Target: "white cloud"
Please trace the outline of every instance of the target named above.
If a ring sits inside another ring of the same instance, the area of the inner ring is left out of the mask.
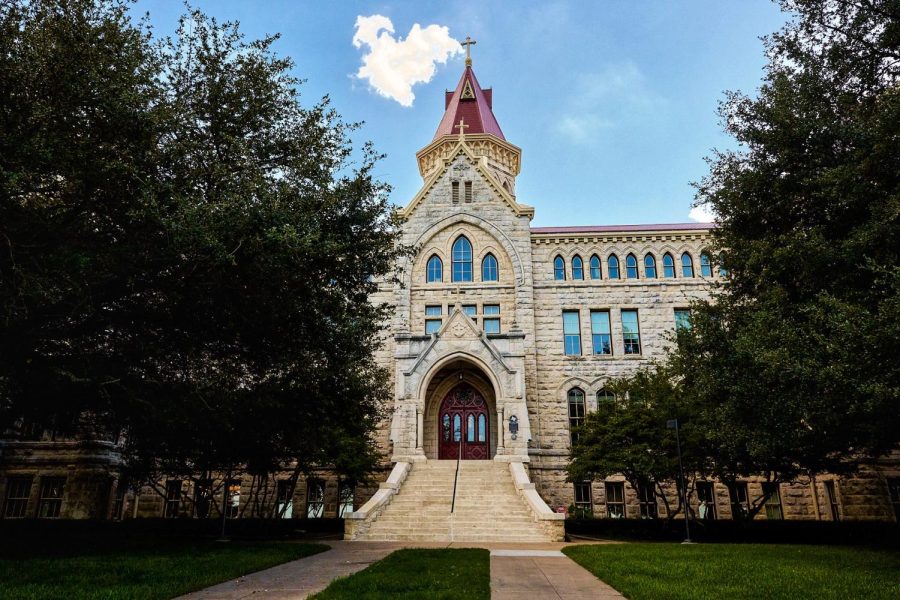
[[[357,48],[367,45],[368,51],[362,58],[362,65],[356,75],[359,79],[365,79],[378,94],[390,98],[407,107],[412,106],[415,96],[412,91],[412,86],[418,83],[429,83],[434,76],[436,63],[444,64],[452,56],[462,52],[462,47],[459,42],[450,36],[448,27],[431,24],[423,29],[419,24],[414,24],[405,39],[394,37],[394,26],[389,18],[379,14],[368,16],[358,15],[352,44]]]
[[[712,212],[711,207],[707,204],[703,204],[692,207],[689,213],[689,218],[697,222],[710,223],[716,221],[716,216],[714,212]]]
[[[613,127],[612,122],[592,114],[580,114],[578,115],[566,115],[560,118],[556,124],[556,130],[574,142],[579,143],[585,143],[592,139],[599,130]]]

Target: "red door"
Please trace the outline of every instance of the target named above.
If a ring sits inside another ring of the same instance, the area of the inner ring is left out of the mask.
[[[459,455],[463,459],[489,459],[489,423],[487,406],[482,396],[468,384],[459,384],[442,401],[438,417],[439,447],[439,459],[456,459]]]

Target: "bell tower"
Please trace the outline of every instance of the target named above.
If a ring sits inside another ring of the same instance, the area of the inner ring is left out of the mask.
[[[466,46],[467,55],[465,69],[455,89],[445,92],[445,111],[431,143],[416,154],[421,177],[426,180],[435,170],[440,168],[458,143],[464,143],[471,152],[482,161],[483,166],[506,192],[515,197],[516,178],[520,171],[521,149],[507,141],[492,111],[492,89],[482,89],[473,71],[470,49],[476,42],[467,37],[462,45]]]

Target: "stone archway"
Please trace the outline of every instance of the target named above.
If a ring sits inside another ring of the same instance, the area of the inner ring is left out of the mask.
[[[455,459],[461,450],[463,459],[492,459],[497,453],[497,405],[495,392],[490,380],[480,368],[471,362],[460,359],[449,362],[433,376],[426,391],[426,400],[423,422],[423,450],[428,459]],[[455,420],[458,416],[459,422],[458,431]],[[445,431],[445,417],[449,420]]]

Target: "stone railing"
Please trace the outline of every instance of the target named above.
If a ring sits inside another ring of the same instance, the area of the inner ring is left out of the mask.
[[[354,540],[361,534],[366,532],[371,524],[387,506],[398,491],[409,473],[411,467],[411,463],[402,461],[396,463],[387,481],[381,483],[377,492],[360,509],[345,516],[345,527],[344,540]]]
[[[565,515],[553,512],[536,491],[535,486],[530,480],[522,462],[510,462],[510,471],[517,491],[525,500],[539,524],[552,541],[565,541]]]

